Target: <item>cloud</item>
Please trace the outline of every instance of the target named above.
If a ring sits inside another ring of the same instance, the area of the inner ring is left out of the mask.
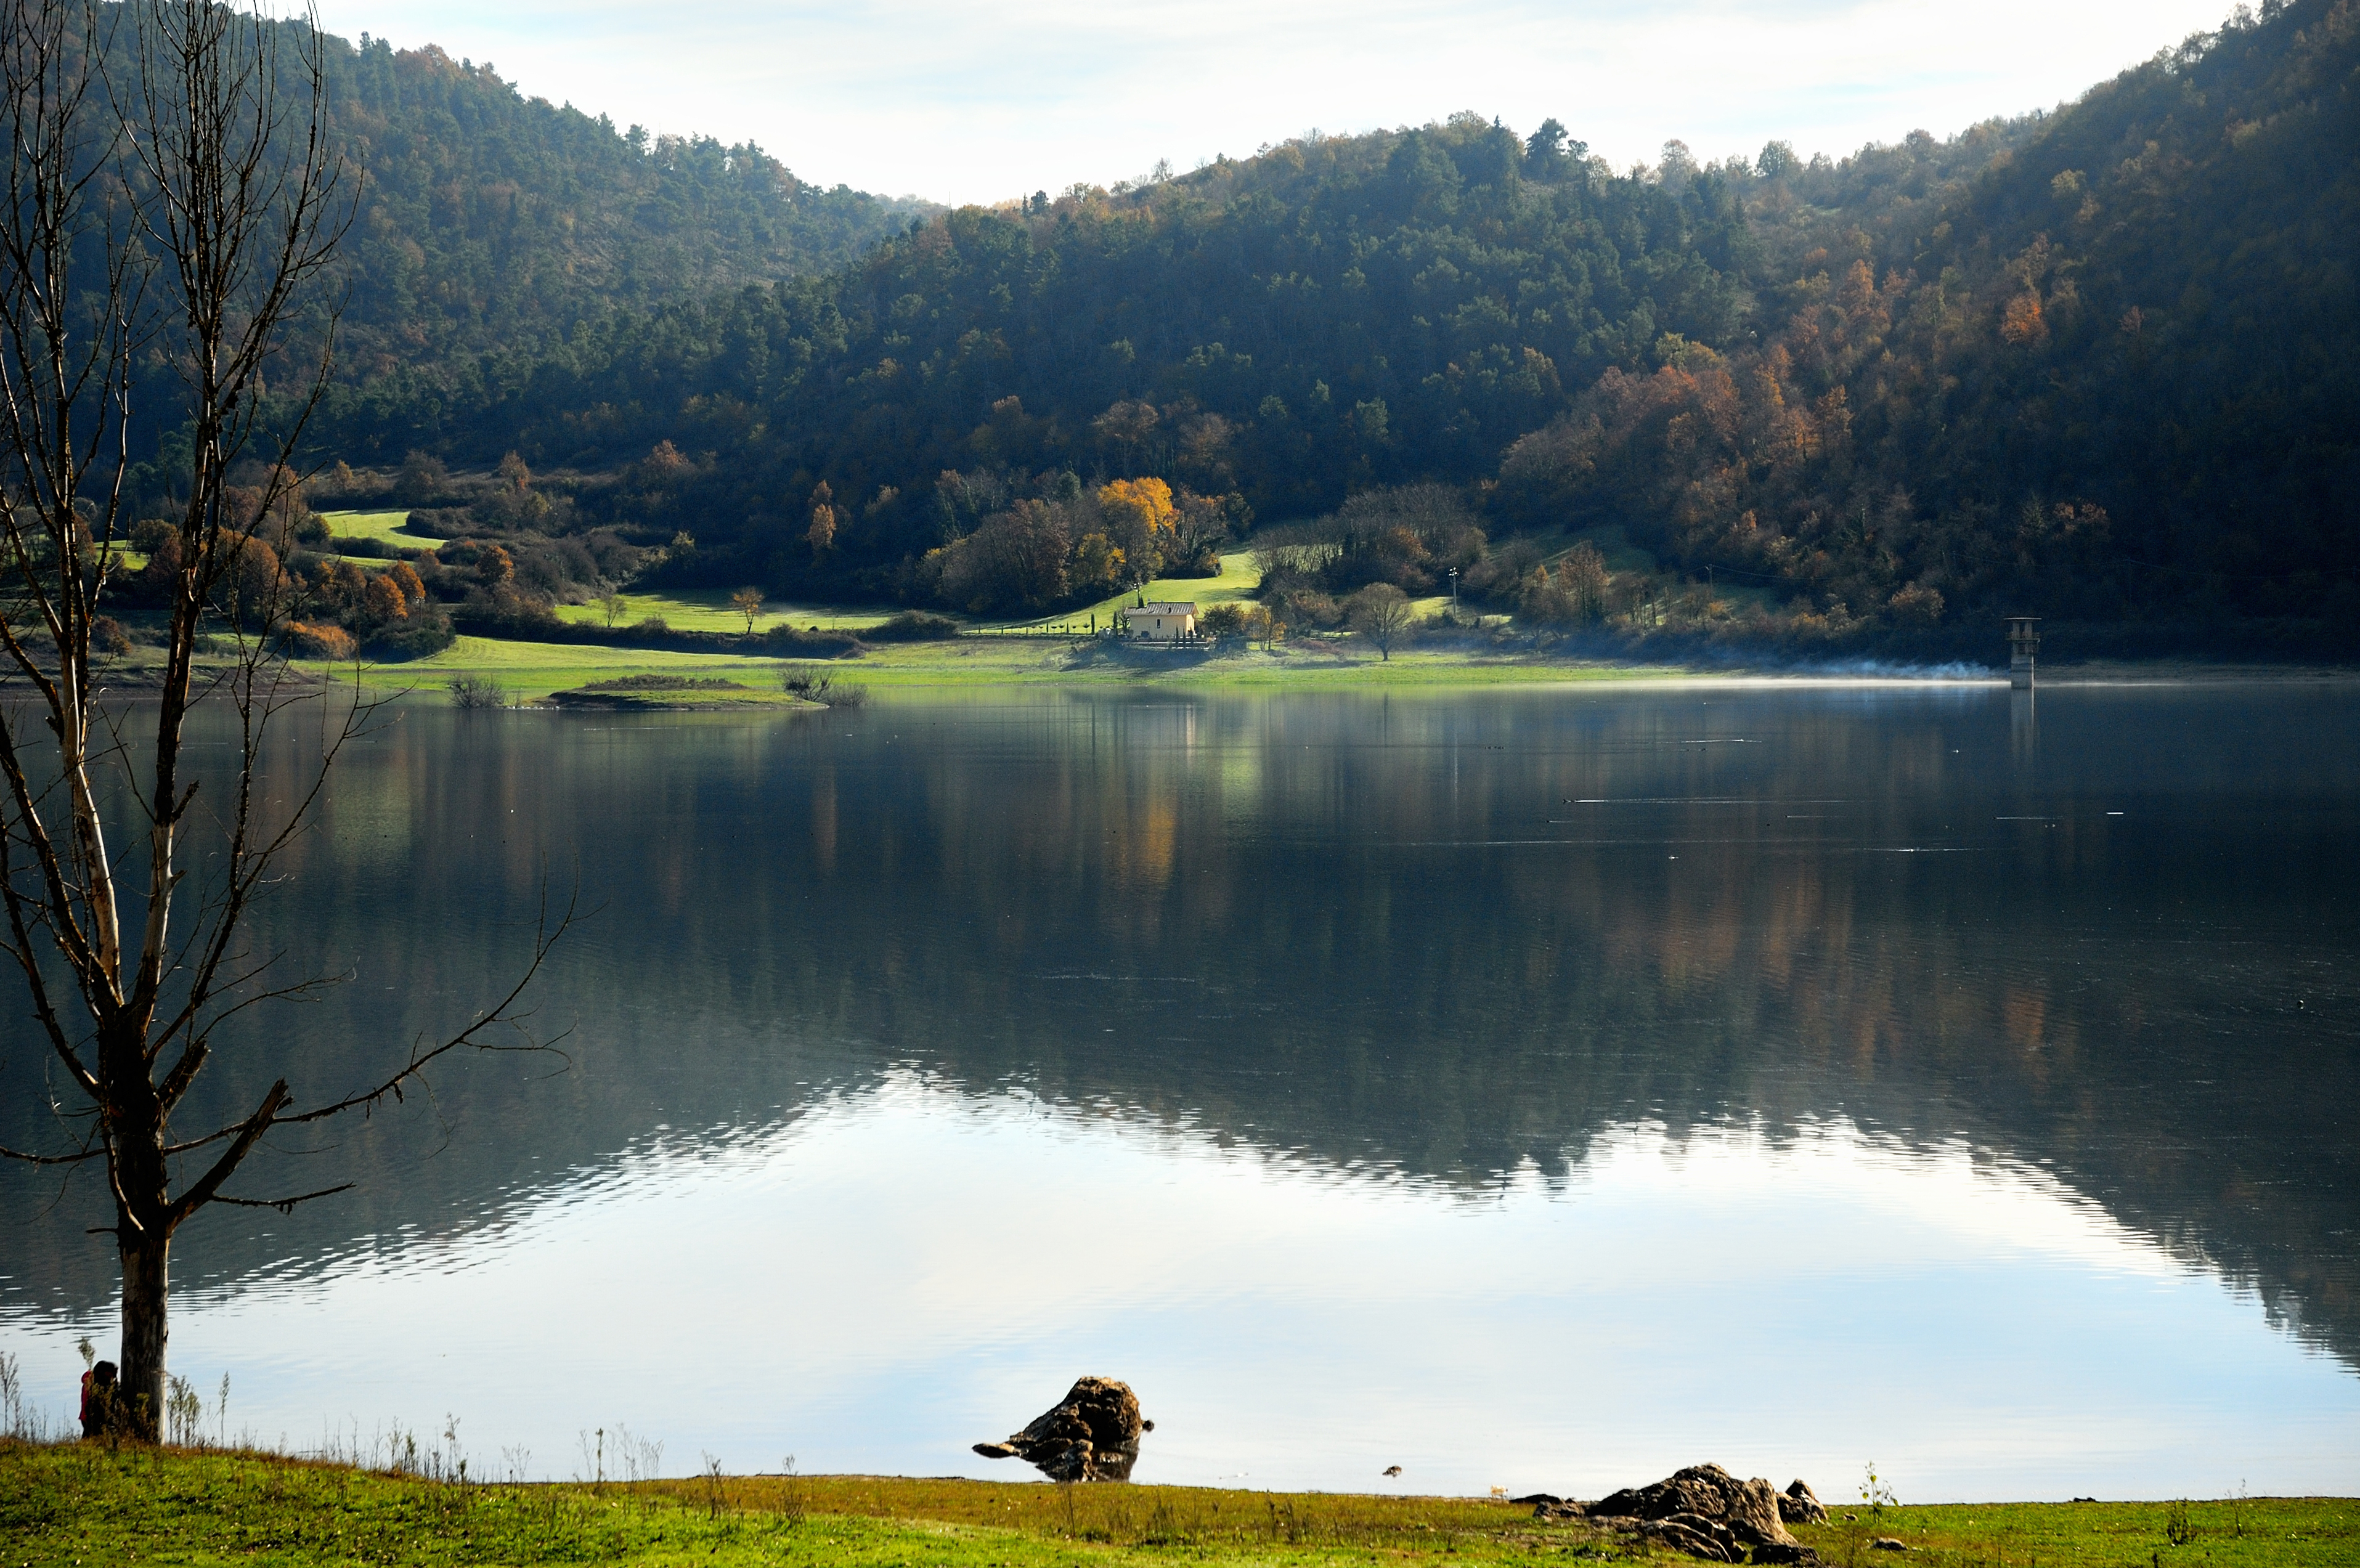
[[[432,40],[456,55],[494,62],[526,92],[654,128],[759,141],[811,180],[969,202],[1138,175],[1164,158],[1184,169],[1221,152],[1238,156],[1313,127],[1354,132],[1475,110],[1525,128],[1552,114],[1619,166],[1647,158],[1676,136],[1705,158],[1754,151],[1774,136],[1835,155],[1922,126],[1944,136],[1983,118],[2052,105],[2221,18],[2222,0],[1990,0],[1971,9],[1941,0],[1680,0],[1640,9],[1616,0],[1476,0],[1450,7],[1393,0],[1156,0],[1142,5],[1027,0],[985,7],[921,0],[867,5],[748,4],[661,8],[606,0],[517,0],[496,9],[446,0],[328,0],[322,21],[348,38],[366,29],[407,49]]]

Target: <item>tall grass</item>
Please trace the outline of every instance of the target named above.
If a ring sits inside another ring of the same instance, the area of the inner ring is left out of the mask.
[[[49,1414],[34,1407],[26,1398],[21,1362],[15,1354],[0,1353],[0,1438],[28,1443],[45,1443],[63,1440],[64,1432],[51,1431]]]

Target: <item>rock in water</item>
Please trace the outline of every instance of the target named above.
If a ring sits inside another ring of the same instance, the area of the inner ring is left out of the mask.
[[[1666,1479],[1648,1486],[1619,1492],[1589,1506],[1584,1511],[1591,1520],[1635,1519],[1671,1527],[1647,1532],[1689,1554],[1721,1561],[1738,1561],[1746,1547],[1793,1547],[1798,1544],[1783,1526],[1779,1496],[1765,1478],[1740,1482],[1716,1465],[1686,1467]]]
[[[1127,1481],[1135,1464],[1142,1434],[1153,1430],[1153,1422],[1142,1419],[1137,1398],[1124,1382],[1086,1376],[1076,1382],[1061,1402],[1002,1443],[974,1444],[975,1453],[989,1458],[1021,1457],[1056,1481]]]
[[[1828,1519],[1827,1510],[1805,1482],[1797,1477],[1777,1499],[1781,1521],[1788,1523],[1824,1524]]]

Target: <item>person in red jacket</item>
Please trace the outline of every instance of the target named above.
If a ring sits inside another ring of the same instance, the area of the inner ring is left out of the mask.
[[[114,1362],[100,1360],[86,1372],[82,1381],[81,1421],[85,1439],[104,1436],[113,1422],[115,1415],[117,1369]]]

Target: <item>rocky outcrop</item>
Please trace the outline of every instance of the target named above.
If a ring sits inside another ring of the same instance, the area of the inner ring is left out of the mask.
[[[1138,1399],[1124,1382],[1087,1376],[1077,1380],[1062,1401],[1002,1443],[973,1444],[974,1452],[988,1458],[1022,1457],[1055,1481],[1127,1481],[1136,1462],[1142,1435],[1154,1429],[1153,1421],[1142,1419]]]
[[[1797,1477],[1777,1499],[1781,1520],[1786,1523],[1824,1524],[1828,1519],[1827,1510],[1805,1482]]]
[[[1787,1516],[1801,1521],[1808,1516],[1786,1514],[1806,1499],[1822,1521],[1826,1513],[1799,1480],[1784,1497],[1765,1479],[1738,1480],[1715,1465],[1685,1467],[1671,1477],[1644,1487],[1623,1490],[1589,1505],[1535,1497],[1535,1517],[1548,1519],[1583,1518],[1605,1527],[1627,1529],[1645,1540],[1705,1561],[1734,1563],[1747,1562],[1817,1564],[1817,1554],[1797,1541],[1783,1528]]]
[[[1590,1506],[1586,1511],[1591,1519],[1622,1518],[1662,1521],[1689,1516],[1723,1522],[1736,1539],[1748,1547],[1759,1544],[1795,1544],[1783,1524],[1777,1493],[1767,1480],[1757,1478],[1741,1482],[1715,1465],[1686,1467],[1666,1479],[1644,1487],[1618,1492]]]
[[[1724,1522],[1690,1513],[1682,1513],[1662,1519],[1643,1522],[1639,1532],[1644,1538],[1686,1554],[1721,1563],[1742,1563],[1746,1552]]]

